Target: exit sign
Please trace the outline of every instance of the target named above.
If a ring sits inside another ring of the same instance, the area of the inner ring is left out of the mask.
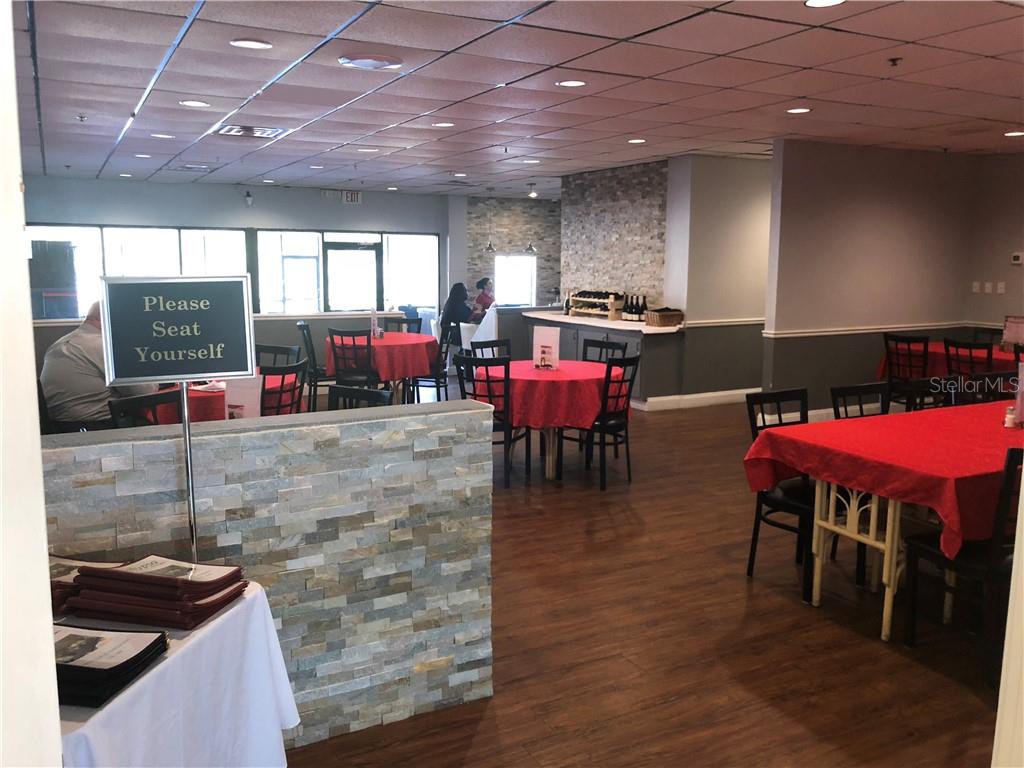
[[[342,191],[342,202],[346,204],[362,204],[362,191]]]

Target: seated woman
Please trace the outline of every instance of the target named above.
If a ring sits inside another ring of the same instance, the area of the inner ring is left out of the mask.
[[[451,289],[442,311],[440,326],[442,335],[446,333],[450,334],[449,339],[456,345],[461,346],[461,336],[460,323],[471,322],[472,311],[468,305],[468,291],[465,285],[460,282],[454,284]]]
[[[493,305],[495,300],[494,293],[494,283],[490,278],[484,277],[477,281],[476,287],[480,292],[475,300],[471,322],[480,322],[487,310]]]

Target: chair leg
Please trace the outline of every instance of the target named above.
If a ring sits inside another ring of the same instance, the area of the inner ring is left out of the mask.
[[[916,550],[912,547],[907,547],[905,562],[905,587],[906,591],[904,644],[910,648],[916,644],[916,623],[918,588],[918,558]]]
[[[750,547],[748,557],[747,574],[748,578],[753,576],[754,567],[759,536],[759,531],[761,522],[762,504],[759,497],[756,503],[753,527],[750,543]]]
[[[530,428],[526,428],[525,443],[525,468],[524,475],[529,478],[531,474],[532,452],[532,431]]]
[[[867,548],[865,544],[858,542],[856,546],[856,563],[855,582],[858,587],[864,587],[866,580],[866,564]]]
[[[804,546],[805,542],[804,536],[798,534],[795,549],[795,563],[799,565],[803,563],[805,555],[806,555]]]
[[[947,626],[952,624],[955,592],[957,581],[956,572],[948,569],[944,570],[944,578],[946,589],[944,592],[943,611],[942,623]]]
[[[837,557],[837,552],[839,537],[838,535],[833,535],[830,552],[830,560],[834,562]]]
[[[585,465],[585,469],[589,470],[592,466],[594,447],[594,433],[589,430],[586,434]]]
[[[579,430],[579,436],[578,449],[581,453],[584,449],[585,445],[585,441],[589,434],[586,430]]]
[[[599,437],[600,443],[600,490],[605,492],[607,485],[607,456],[606,433],[602,430]]]
[[[631,466],[629,439],[629,431],[627,426],[624,432],[624,443],[627,468],[627,480],[630,484],[632,481]]]
[[[814,548],[812,540],[814,533],[813,515],[800,515],[798,538],[803,540],[802,587],[802,601],[809,604],[813,602],[813,593],[815,570],[820,567],[820,557],[814,553]],[[823,546],[824,542],[819,540],[819,546]]]
[[[556,432],[557,438],[557,444],[556,449],[557,453],[556,460],[556,480],[561,481],[563,472],[563,444],[564,434],[563,429],[559,428]]]
[[[511,458],[511,451],[512,447],[511,442],[511,435],[507,435],[504,445],[504,486],[506,489],[510,487]]]

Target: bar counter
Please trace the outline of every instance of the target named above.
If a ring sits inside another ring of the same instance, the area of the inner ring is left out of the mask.
[[[490,565],[492,468],[490,407],[467,400],[440,403],[199,423],[192,427],[200,561],[242,565],[247,576],[266,588],[302,723],[288,735],[288,747],[492,695]],[[177,425],[46,436],[42,440],[48,534],[52,554],[107,561],[127,560],[154,553],[189,559],[182,430]]]

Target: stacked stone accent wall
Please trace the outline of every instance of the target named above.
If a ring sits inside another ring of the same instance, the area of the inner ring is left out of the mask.
[[[490,409],[478,403],[460,402],[198,424],[193,429],[200,560],[243,565],[246,577],[265,586],[302,721],[286,741],[293,746],[492,695],[490,565],[492,464]],[[181,427],[150,428],[43,437],[43,455],[49,547],[54,554],[110,561],[135,558],[150,553],[189,557]]]
[[[494,278],[495,255],[522,253],[531,241],[537,251],[537,303],[543,305],[558,301],[561,294],[561,206],[558,200],[490,198],[469,198],[467,208],[467,271],[471,298],[476,295],[474,287],[475,281],[484,276]],[[489,235],[497,253],[485,253]]]
[[[662,161],[565,176],[562,180],[562,255],[561,266],[563,291],[586,289],[609,290],[647,295],[648,301],[658,305],[663,299],[667,186],[667,162]]]

